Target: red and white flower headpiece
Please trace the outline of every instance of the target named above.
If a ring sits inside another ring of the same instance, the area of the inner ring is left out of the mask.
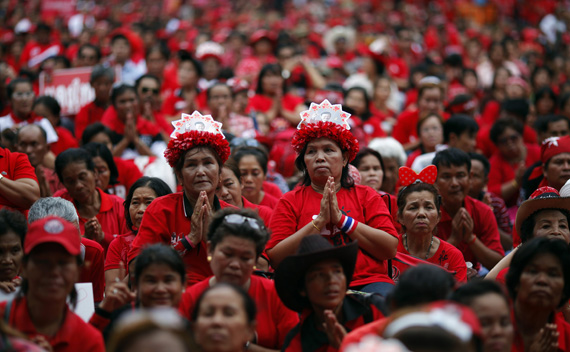
[[[342,110],[341,104],[332,105],[326,98],[321,104],[311,103],[309,109],[301,112],[301,120],[293,137],[292,144],[297,154],[300,154],[307,143],[315,139],[322,138],[327,138],[335,141],[343,152],[347,152],[347,156],[349,161],[353,160],[358,152],[359,148],[358,140],[354,137],[350,131],[350,126],[348,122],[350,114]]]
[[[171,139],[164,154],[167,161],[171,167],[174,167],[180,157],[184,152],[197,146],[205,146],[213,148],[220,157],[223,163],[228,160],[230,153],[230,149],[229,144],[222,132],[222,123],[215,121],[211,115],[202,115],[199,111],[195,111],[190,115],[183,113],[180,120],[173,121],[172,124],[175,129],[170,136]]]

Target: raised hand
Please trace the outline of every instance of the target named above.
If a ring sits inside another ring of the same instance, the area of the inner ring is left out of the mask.
[[[337,198],[336,193],[336,184],[333,177],[329,177],[329,181],[332,180],[329,185],[329,190],[328,188],[330,207],[329,205],[330,213],[330,219],[331,223],[335,225],[338,224],[341,219],[342,215],[342,213],[339,207]]]
[[[338,349],[340,346],[344,337],[347,333],[345,328],[338,322],[335,315],[332,310],[324,310],[325,317],[325,321],[323,324],[330,345],[334,348]]]
[[[102,242],[105,236],[103,231],[101,225],[96,217],[93,217],[86,222],[84,228],[85,226],[85,231],[84,236],[89,239],[93,240],[99,243]]]

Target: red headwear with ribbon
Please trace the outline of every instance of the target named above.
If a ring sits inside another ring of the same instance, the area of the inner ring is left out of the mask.
[[[399,167],[399,181],[401,186],[406,187],[412,184],[417,182],[421,182],[430,184],[434,184],[434,183],[437,178],[437,167],[434,165],[429,165],[420,172],[419,174],[410,168],[405,166]]]
[[[546,139],[542,142],[541,149],[541,161],[544,166],[552,157],[553,157],[559,154],[566,153],[570,153],[570,136],[564,136],[562,137],[551,137]],[[536,167],[529,177],[529,179],[534,179],[543,175],[543,171],[542,167]],[[545,183],[540,185],[542,186],[547,184]]]

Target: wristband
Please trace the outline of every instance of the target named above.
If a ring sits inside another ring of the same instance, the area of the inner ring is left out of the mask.
[[[477,237],[476,235],[473,235],[473,239],[468,242],[469,247],[470,246],[473,245],[476,241]]]
[[[95,313],[101,317],[105,319],[111,319],[112,316],[112,312],[109,312],[99,307],[95,307]]]
[[[343,214],[341,218],[341,219],[337,225],[341,230],[343,232],[349,235],[353,233],[357,226],[358,222],[351,217],[347,216]]]
[[[195,246],[190,240],[187,235],[180,240],[180,242],[184,247],[185,248],[188,250],[191,250],[195,248]]]

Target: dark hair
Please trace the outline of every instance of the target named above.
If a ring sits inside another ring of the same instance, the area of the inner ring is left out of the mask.
[[[567,104],[569,100],[570,102],[570,93],[564,93],[560,98],[559,105],[559,109],[562,111]],[[569,81],[568,83],[570,83]]]
[[[403,211],[407,202],[407,198],[411,193],[418,192],[426,191],[432,193],[436,207],[438,212],[440,211],[441,202],[441,198],[435,186],[431,184],[422,182],[418,182],[410,185],[406,187],[402,187],[398,192],[397,201],[398,213],[402,214]]]
[[[74,163],[85,163],[86,167],[89,171],[95,172],[95,166],[93,162],[90,154],[85,149],[77,148],[72,148],[64,151],[57,156],[55,162],[55,170],[58,177],[61,183],[63,183],[63,171],[69,164]]]
[[[43,105],[49,110],[51,114],[55,116],[60,117],[61,110],[61,106],[60,105],[56,99],[50,96],[39,96],[34,102],[33,107],[36,107],[38,105]]]
[[[555,256],[560,262],[563,273],[564,281],[564,286],[561,299],[557,304],[558,308],[562,307],[570,298],[570,249],[567,243],[559,239],[552,239],[543,237],[533,239],[519,247],[512,259],[509,270],[506,276],[506,286],[513,301],[516,301],[518,290],[519,290],[520,278],[525,268],[532,260],[536,256],[542,254],[550,254]]]
[[[207,145],[199,145],[184,151],[180,156],[177,161],[175,167],[174,166],[175,171],[181,171],[183,167],[186,154],[191,150],[196,149],[205,149],[211,152],[211,153],[214,157],[219,167],[221,173],[222,166],[223,168],[223,163],[221,158],[217,152],[211,147]]]
[[[225,237],[232,236],[250,240],[255,244],[257,258],[261,255],[269,238],[269,232],[263,221],[256,212],[250,209],[242,209],[226,208],[216,212],[211,222],[207,234],[207,238],[210,243],[212,251]],[[237,214],[247,218],[254,219],[261,228],[260,230],[255,229],[250,226],[247,221],[241,224],[233,224],[225,221],[225,217],[231,214]]]
[[[121,83],[118,85],[113,87],[111,91],[111,101],[114,107],[119,96],[123,95],[123,94],[128,91],[132,91],[136,96],[136,90],[134,86],[125,83]]]
[[[303,175],[300,183],[301,185],[310,186],[311,184],[311,180],[304,160],[304,156],[306,152],[309,142],[305,144],[302,150],[296,158],[295,161],[295,165],[297,169],[302,171]],[[345,188],[350,188],[354,186],[354,179],[350,176],[348,163],[342,168],[341,181],[341,186]],[[346,152],[341,149],[342,153]],[[334,140],[333,142],[338,145]]]
[[[476,160],[482,163],[483,164],[484,172],[484,176],[487,177],[490,171],[490,163],[488,159],[483,155],[478,153],[472,152],[469,154],[471,161]]]
[[[232,157],[238,165],[242,158],[249,155],[254,156],[258,163],[259,163],[264,175],[267,175],[268,161],[268,156],[262,149],[255,147],[245,146],[247,147],[242,147],[235,150]]]
[[[467,167],[467,171],[470,172],[471,168],[471,161],[469,155],[465,152],[459,149],[455,148],[449,148],[442,151],[436,153],[435,157],[432,161],[432,164],[436,166],[439,172],[441,166],[447,167],[456,166],[456,167],[465,166]]]
[[[229,169],[230,170],[231,170],[238,180],[238,181],[241,185],[241,172],[240,172],[238,164],[234,159],[230,158],[229,158],[223,166],[224,167]]]
[[[21,240],[21,245],[23,246],[25,238],[27,231],[27,226],[26,219],[22,213],[4,208],[5,209],[0,209],[0,237],[6,234],[10,231],[14,232]]]
[[[105,133],[110,139],[112,138],[110,130],[100,122],[94,122],[86,127],[81,137],[81,144],[83,145],[89,143],[93,137],[100,133]]]
[[[156,177],[143,176],[136,181],[131,186],[123,204],[124,208],[125,220],[128,228],[132,230],[133,226],[130,216],[130,207],[135,190],[142,187],[147,187],[151,189],[155,192],[157,198],[162,196],[167,195],[172,193],[170,187],[162,180]]]
[[[256,306],[255,302],[242,287],[228,283],[221,282],[216,284],[213,286],[209,287],[205,290],[203,292],[197,300],[191,315],[191,322],[196,323],[198,316],[200,307],[203,300],[206,295],[210,292],[214,290],[224,288],[228,288],[232,290],[236,293],[242,298],[243,303],[243,307],[247,317],[247,322],[250,324],[255,321],[257,312]]]
[[[383,180],[385,176],[385,168],[382,157],[377,151],[367,147],[365,147],[359,151],[354,159],[354,160],[350,163],[358,169],[363,158],[367,156],[371,155],[377,158],[381,166],[384,175]]]
[[[32,82],[29,78],[23,77],[18,77],[14,79],[10,81],[10,82],[6,87],[6,92],[8,99],[11,99],[17,85],[22,84],[29,84],[33,91],[33,86]]]
[[[443,132],[444,142],[448,144],[449,140],[450,134],[453,133],[458,137],[465,132],[467,132],[471,135],[475,135],[479,130],[479,126],[477,122],[472,118],[467,115],[463,114],[453,114],[448,120],[444,122],[443,127]]]
[[[460,286],[453,292],[449,298],[451,300],[465,305],[470,306],[475,299],[479,297],[484,295],[493,293],[502,297],[508,307],[509,305],[509,301],[507,295],[501,286],[497,282],[490,280],[478,279],[480,280],[472,280],[465,284]]]
[[[535,104],[541,99],[545,97],[549,97],[553,102],[553,106],[551,111],[550,112],[550,113],[554,113],[554,111],[556,108],[557,97],[553,90],[549,87],[545,86],[540,88],[535,92],[533,102]]]
[[[111,37],[110,45],[112,45],[118,40],[123,40],[127,41],[127,43],[131,48],[131,44],[129,40],[125,35],[118,33]]]
[[[203,70],[200,62],[193,57],[188,51],[184,50],[180,50],[178,53],[179,66],[182,62],[188,62],[192,63],[193,66],[196,71],[198,76],[201,77],[203,74]]]
[[[151,79],[155,80],[159,87],[160,88],[161,83],[160,79],[156,76],[152,74],[148,74],[148,73],[141,76],[135,81],[135,86],[134,84],[135,91],[138,91],[138,89],[140,85],[144,79]]]
[[[216,87],[226,87],[230,93],[230,96],[233,98],[234,95],[231,87],[225,83],[221,82],[216,82],[206,90],[207,101],[208,100],[210,100],[211,95],[211,91]]]
[[[148,59],[148,56],[153,52],[159,52],[164,59],[167,60],[170,58],[170,51],[166,44],[160,43],[158,43],[148,48],[145,54],[145,59]]]
[[[534,238],[534,229],[536,217],[541,211],[546,210],[556,210],[562,213],[566,218],[568,223],[570,223],[570,214],[567,210],[563,209],[549,208],[544,208],[536,211],[525,219],[523,221],[521,225],[520,234],[519,234],[522,244]],[[532,201],[531,199],[526,201]]]
[[[365,101],[365,109],[364,113],[359,116],[358,116],[361,120],[365,121],[369,119],[372,115],[369,110],[370,104],[370,97],[369,97],[367,92],[363,87],[359,86],[355,86],[350,88],[344,92],[344,97],[345,101],[349,94],[354,91],[357,91],[362,93],[364,97]]]
[[[433,83],[425,83],[419,85],[418,89],[417,102],[421,98],[425,91],[429,89],[435,88],[439,89],[440,92],[442,96],[440,99],[443,101],[444,97],[443,96],[443,88],[441,84],[442,83],[437,84]]]
[[[106,77],[110,79],[112,82],[115,78],[115,74],[113,69],[109,67],[106,67],[102,65],[97,65],[95,66],[94,66],[91,72],[90,79],[90,83],[94,82],[98,79],[102,77]]]
[[[270,74],[277,75],[282,78],[282,69],[279,64],[266,64],[261,70],[258,77],[256,88],[256,94],[264,94],[262,85],[262,81],[265,76]],[[286,89],[286,83],[284,79],[283,81],[283,93],[285,93]]]
[[[451,274],[439,266],[425,264],[410,268],[402,274],[394,289],[388,294],[387,299],[391,307],[395,308],[395,310],[446,299],[453,289],[455,285],[455,280]]]
[[[551,69],[549,67],[545,66],[539,66],[537,65],[534,69],[531,74],[530,81],[532,85],[534,85],[534,81],[537,75],[542,71],[546,72],[550,79],[552,79],[553,75],[553,73]],[[538,89],[543,88],[541,87],[534,87]]]
[[[86,144],[81,147],[89,152],[92,158],[100,157],[106,162],[110,172],[110,179],[109,184],[113,185],[119,183],[118,178],[119,174],[111,152],[105,145],[100,143],[91,142]]]
[[[544,115],[538,116],[536,121],[535,122],[533,128],[539,133],[546,133],[548,130],[548,126],[550,123],[554,123],[560,121],[564,121],[566,122],[568,127],[570,127],[570,119],[567,117],[562,115],[556,114],[551,114],[549,115]]]
[[[138,285],[138,281],[144,271],[150,266],[164,264],[180,275],[183,284],[186,282],[186,276],[185,265],[180,255],[170,246],[159,243],[146,246],[136,258],[134,273],[134,282]]]
[[[19,139],[20,133],[23,129],[28,128],[35,128],[39,129],[40,132],[44,139],[44,142],[47,143],[47,134],[44,128],[37,124],[32,123],[32,124],[25,125],[21,127],[19,127],[16,133],[16,141],[20,140]]]
[[[81,53],[83,49],[88,48],[94,50],[96,54],[96,59],[98,63],[101,60],[102,56],[101,51],[99,47],[89,43],[87,43],[80,46],[77,52],[77,56],[79,56]]]
[[[514,130],[522,137],[524,132],[524,127],[523,123],[519,120],[515,118],[501,118],[496,121],[491,128],[490,133],[490,138],[492,142],[496,145],[498,144],[499,137],[504,133],[507,128],[510,128]]]
[[[444,122],[441,116],[437,113],[428,113],[428,114],[418,120],[418,122],[416,125],[416,130],[418,137],[420,134],[421,127],[429,118],[433,117],[436,117],[440,123],[441,126],[443,127]]]

